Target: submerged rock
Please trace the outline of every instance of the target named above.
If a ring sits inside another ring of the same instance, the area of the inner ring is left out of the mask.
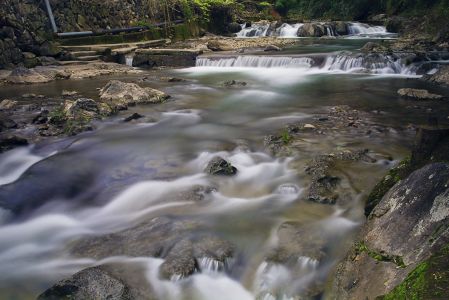
[[[429,93],[429,91],[422,89],[403,88],[403,89],[398,90],[398,94],[402,97],[404,97],[419,100],[438,100],[443,98],[443,96],[435,94]]]
[[[274,45],[269,45],[263,50],[266,52],[273,52],[280,51],[283,50],[279,47]]]
[[[230,80],[231,81],[227,81],[223,83],[223,86],[226,87],[243,87],[247,85],[247,83],[242,81]]]
[[[143,118],[144,116],[138,113],[133,113],[133,114],[127,117],[122,121],[127,122],[131,122],[131,121]]]
[[[224,159],[220,157],[214,157],[208,164],[205,169],[205,172],[211,175],[229,176],[233,176],[237,173],[237,169]]]
[[[28,141],[24,138],[13,135],[13,136],[0,137],[0,153],[3,152],[10,150],[17,147],[24,146],[28,145]]]
[[[164,101],[170,97],[170,96],[158,90],[150,88],[143,88],[138,85],[134,83],[127,83],[116,80],[112,80],[106,84],[106,86],[101,89],[100,94],[100,100],[108,104],[112,107],[119,109],[126,109],[129,105],[152,103],[160,103]]]
[[[18,127],[17,123],[13,120],[8,118],[3,118],[1,119],[0,120],[0,132],[4,130],[13,129]]]
[[[151,257],[159,257],[165,259],[160,270],[160,276],[164,279],[170,279],[187,277],[198,270],[198,261],[203,258],[208,258],[223,262],[234,256],[234,245],[220,237],[207,233],[207,226],[198,221],[186,220],[178,220],[168,217],[158,217],[117,233],[93,237],[79,241],[71,251],[76,255],[82,257],[88,256],[100,259],[112,256]]]
[[[62,96],[73,96],[78,94],[78,92],[76,91],[63,90],[62,92]]]
[[[0,110],[10,110],[16,107],[18,103],[17,101],[6,99],[5,99],[0,102]]]

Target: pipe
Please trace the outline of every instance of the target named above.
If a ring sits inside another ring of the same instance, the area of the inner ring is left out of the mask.
[[[45,4],[47,9],[48,14],[51,24],[52,28],[54,33],[57,33],[58,31],[55,21],[51,6],[50,5],[49,0],[45,0]]]
[[[137,31],[146,30],[152,27],[161,27],[167,24],[179,24],[185,22],[182,20],[177,20],[169,23],[167,22],[154,24],[149,26],[141,26],[125,28],[113,29],[102,30],[96,31],[72,32],[57,33],[57,36],[61,38],[76,37],[95,36],[107,34],[116,34],[124,32],[133,32]]]

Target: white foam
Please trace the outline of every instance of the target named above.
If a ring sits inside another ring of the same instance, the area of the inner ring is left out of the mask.
[[[0,186],[8,184],[14,182],[18,179],[31,167],[37,163],[47,158],[55,153],[50,154],[49,156],[43,157],[32,154],[30,148],[20,148],[7,152],[0,156]]]

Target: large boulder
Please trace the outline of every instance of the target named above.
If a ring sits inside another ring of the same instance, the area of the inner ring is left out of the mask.
[[[138,85],[134,83],[126,83],[121,81],[115,80],[111,80],[101,89],[100,94],[100,100],[110,105],[111,107],[119,109],[125,109],[129,106],[137,104],[160,103],[164,101],[170,97],[170,96],[158,90],[150,88],[143,88]]]
[[[57,283],[39,296],[37,300],[82,299],[97,299],[120,300],[143,299],[153,300],[157,299],[152,288],[146,280],[139,279],[144,277],[145,269],[142,265],[124,264],[119,263],[88,268],[77,273],[72,276]]]
[[[303,37],[320,37],[326,35],[326,30],[324,26],[318,23],[305,23],[298,31],[298,36]]]
[[[363,238],[338,268],[332,294],[335,299],[372,299],[388,293],[405,279],[409,273],[425,260],[435,253],[449,241],[449,163],[432,163],[414,172],[406,179],[399,182],[387,193],[379,204],[375,207],[362,231]]]

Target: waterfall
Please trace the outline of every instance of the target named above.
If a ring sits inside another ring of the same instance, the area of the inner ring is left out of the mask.
[[[288,38],[294,38],[298,37],[298,30],[305,24],[301,23],[291,24],[285,23],[276,28],[275,24],[265,23],[256,23],[249,26],[241,24],[242,30],[237,33],[237,37],[241,38],[262,37],[266,37],[270,36]],[[385,35],[389,33],[384,26],[372,26],[367,24],[356,22],[347,22],[349,36],[381,35]],[[325,35],[335,37],[333,36],[338,36],[334,23],[316,23],[325,27]]]
[[[286,23],[285,22],[282,26],[277,29],[277,32],[278,36],[286,38],[291,38],[298,37],[298,30],[305,24],[300,23],[291,25]]]
[[[346,53],[340,53],[324,56],[307,57],[303,56],[297,57],[275,56],[259,56],[245,55],[233,57],[225,57],[221,58],[211,57],[198,57],[195,67],[235,68],[287,68],[304,69],[311,72],[334,72],[357,73],[386,74],[416,75],[419,66],[415,65],[405,65],[401,58],[393,55],[369,55]]]
[[[367,24],[356,22],[352,22],[348,24],[348,30],[350,35],[354,35],[373,34],[383,34],[387,33],[386,27],[382,26],[371,26]]]
[[[134,55],[126,55],[125,60],[125,64],[128,66],[132,67],[133,65],[133,63]]]
[[[237,33],[237,37],[243,38],[248,37],[263,37],[267,36],[269,28],[270,28],[270,24],[255,24],[249,27],[248,27],[244,24],[241,31]]]
[[[197,67],[232,67],[255,68],[310,68],[314,64],[314,60],[308,57],[304,57],[262,56],[239,56],[235,57],[214,59],[214,58],[201,57],[197,59],[196,64]]]

